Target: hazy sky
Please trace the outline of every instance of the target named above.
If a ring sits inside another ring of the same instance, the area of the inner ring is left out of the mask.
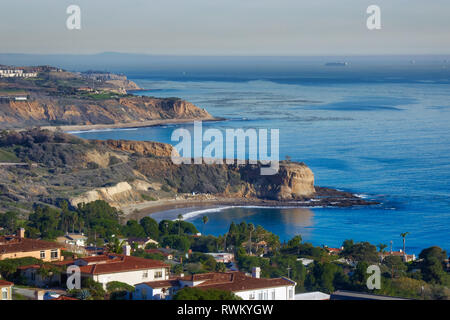
[[[378,54],[450,54],[450,0],[246,0],[22,0],[2,0],[0,6],[0,53],[95,53],[107,51],[159,54],[242,55],[303,55]],[[370,31],[366,28],[367,7],[373,4],[381,6],[382,30]],[[66,9],[71,3],[81,6],[81,30],[67,30],[66,25]]]

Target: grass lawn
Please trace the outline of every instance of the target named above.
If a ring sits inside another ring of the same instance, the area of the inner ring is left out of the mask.
[[[0,162],[20,162],[20,161],[16,156],[15,154],[9,151],[2,149],[0,149]]]

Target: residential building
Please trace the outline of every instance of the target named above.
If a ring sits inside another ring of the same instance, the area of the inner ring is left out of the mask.
[[[158,245],[158,242],[150,238],[138,238],[130,237],[132,238],[128,238],[126,241],[130,246],[135,247],[138,249],[145,249],[145,247],[149,244],[153,244]]]
[[[64,259],[61,255],[61,245],[55,242],[46,241],[34,239],[29,239],[25,238],[25,230],[21,228],[15,236],[0,236],[0,260],[21,258],[26,257],[31,257],[42,260],[46,262],[61,261]]]
[[[69,244],[69,245],[85,247],[86,246],[86,242],[89,238],[82,233],[81,234],[73,233],[67,233],[67,234],[61,237],[57,237],[56,241],[63,244]]]
[[[234,254],[232,253],[206,253],[209,255],[213,256],[213,257],[216,261],[217,262],[225,263],[229,263],[234,261]]]
[[[343,251],[343,247],[339,248],[333,248],[326,246],[324,246],[324,248],[328,253],[330,255],[338,255]]]
[[[173,254],[168,250],[164,250],[163,248],[160,248],[156,249],[146,249],[145,252],[155,254],[160,254],[164,256],[166,260],[173,260]]]
[[[317,291],[313,292],[300,293],[295,295],[295,300],[330,300],[330,295],[328,294]]]
[[[20,69],[0,69],[0,78],[12,78],[17,77],[26,78],[33,77],[37,77],[37,72],[24,72],[24,70]]]
[[[42,268],[49,268],[52,266],[46,265],[42,265],[36,264],[34,265],[21,266],[16,269],[20,272],[20,274],[25,280],[27,285],[37,287],[44,287],[56,285],[61,285],[61,273],[57,273],[53,274],[50,271],[44,274],[40,272]]]
[[[310,265],[310,264],[314,263],[314,260],[313,259],[303,258],[299,258],[295,260],[302,262],[303,265],[306,266]]]
[[[0,279],[0,300],[12,300],[12,288],[14,284],[14,283]]]
[[[399,251],[393,251],[383,252],[379,253],[381,260],[382,260],[388,256],[399,256],[401,259],[402,257],[403,262],[409,262],[417,260],[415,254],[409,255],[405,253],[400,249]]]
[[[131,299],[136,300],[170,300],[177,291],[185,287],[194,287],[202,290],[213,289],[217,289],[232,292],[244,300],[294,300],[295,289],[296,283],[290,279],[284,278],[265,279],[259,277],[260,272],[257,267],[251,277],[244,273],[237,271],[218,273],[218,272],[202,274],[198,274],[170,279],[165,281],[145,282],[137,284],[135,292],[132,294]]]
[[[81,276],[85,278],[90,278],[100,283],[106,288],[106,284],[109,282],[116,281],[123,282],[132,285],[146,281],[152,281],[165,280],[169,279],[169,270],[170,266],[160,261],[124,255],[112,254],[107,255],[88,257],[76,259],[73,264],[80,267]]]
[[[340,290],[337,291],[331,294],[330,299],[331,300],[412,300],[410,299],[379,295],[372,294],[360,292],[355,292]]]

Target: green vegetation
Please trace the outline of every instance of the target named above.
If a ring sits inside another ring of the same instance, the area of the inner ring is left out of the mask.
[[[2,149],[0,149],[0,162],[4,162],[9,163],[7,162],[13,163],[20,162],[20,159],[12,152]]]
[[[202,290],[197,288],[187,287],[178,291],[174,296],[173,300],[243,300],[231,292],[214,289]]]

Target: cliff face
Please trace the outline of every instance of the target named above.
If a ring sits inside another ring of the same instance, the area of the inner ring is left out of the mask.
[[[173,147],[163,143],[118,140],[100,141],[90,141],[57,131],[41,130],[36,128],[31,130],[0,132],[0,151],[12,153],[24,166],[0,166],[0,209],[16,207],[18,202],[31,208],[34,203],[58,204],[61,199],[69,199],[73,207],[83,202],[103,200],[116,207],[160,199],[174,199],[177,195],[198,194],[207,194],[232,198],[263,199],[287,201],[310,198],[317,194],[314,187],[314,175],[308,167],[301,163],[281,162],[278,173],[271,176],[261,176],[259,165],[193,164],[174,165],[170,157]]]
[[[152,155],[158,157],[170,157],[174,148],[172,145],[162,143],[146,141],[139,141],[117,140],[109,140],[105,141],[95,141],[99,144],[105,145],[115,150],[124,151],[130,153],[136,153],[140,155],[147,156]],[[178,155],[178,151],[177,153],[175,149],[175,154]]]
[[[92,202],[98,200],[103,200],[107,202],[112,206],[119,207],[124,204],[129,203],[134,203],[142,201],[142,197],[139,191],[145,191],[150,188],[150,184],[144,181],[136,180],[131,183],[125,182],[121,182],[113,186],[109,187],[96,188],[96,189],[86,192],[80,196],[76,197],[70,199],[70,204],[75,207],[79,204]]]
[[[309,197],[315,193],[314,182],[314,175],[310,168],[303,163],[287,162],[281,162],[278,174],[273,175],[261,176],[258,166],[245,167],[241,170],[243,178],[251,183],[254,189],[255,197],[264,198],[276,200],[296,200]]]
[[[145,175],[154,179],[165,181],[179,192],[184,193],[188,193],[192,192],[218,194],[251,198],[258,198],[276,200],[296,200],[310,197],[315,194],[314,181],[314,174],[305,164],[301,163],[281,162],[278,174],[267,176],[260,175],[260,165],[245,165],[241,166],[231,165],[175,165],[168,159],[139,159],[136,164],[137,170]]]
[[[24,101],[20,101],[0,102],[0,125],[5,128],[15,128],[27,126],[60,125],[78,125],[101,124],[132,123],[152,120],[169,119],[209,119],[213,117],[205,110],[201,109],[190,103],[179,99],[161,99],[146,97],[129,97],[96,101],[89,99],[85,100],[81,99],[59,98],[43,97]]]

